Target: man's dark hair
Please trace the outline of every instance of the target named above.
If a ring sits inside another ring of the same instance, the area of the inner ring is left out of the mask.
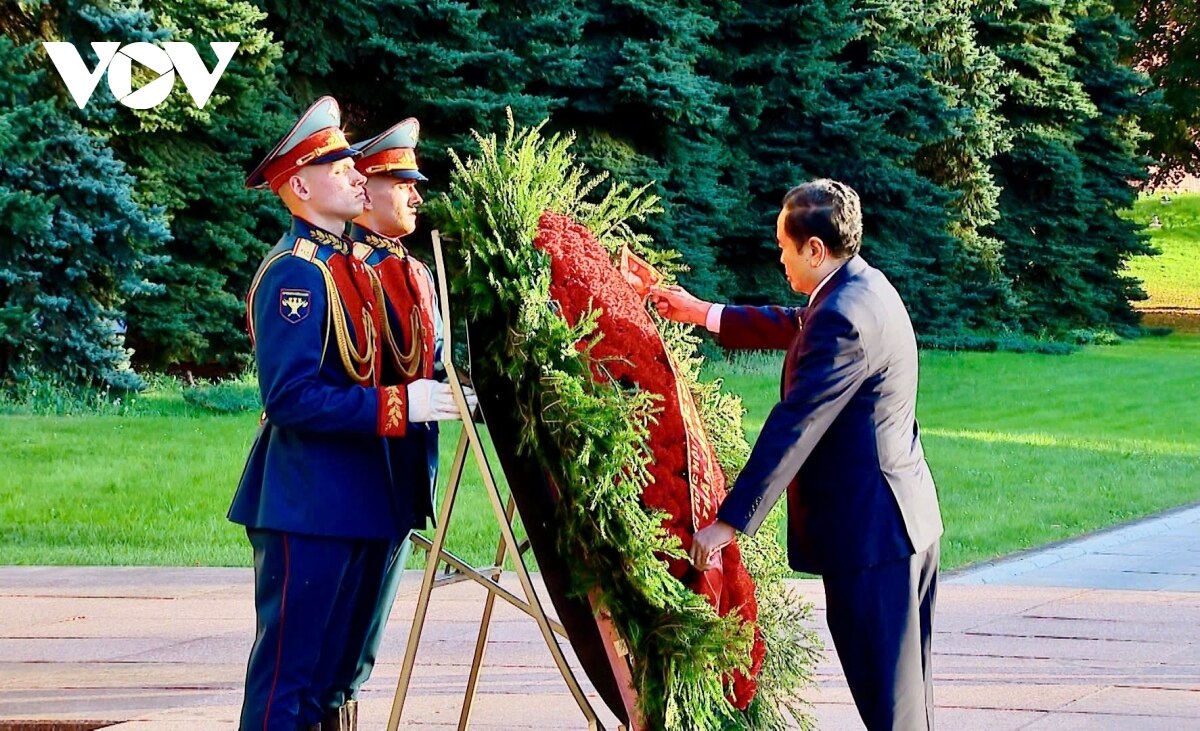
[[[859,196],[853,189],[842,183],[829,179],[818,179],[795,187],[786,194],[783,200],[785,233],[796,242],[801,243],[814,236],[821,239],[835,258],[846,258],[856,255],[861,247],[862,235],[862,217]]]

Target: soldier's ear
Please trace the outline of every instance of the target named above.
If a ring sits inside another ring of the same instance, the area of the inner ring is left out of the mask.
[[[303,178],[299,175],[294,174],[289,177],[287,185],[294,195],[300,200],[306,201],[311,198],[311,192]]]

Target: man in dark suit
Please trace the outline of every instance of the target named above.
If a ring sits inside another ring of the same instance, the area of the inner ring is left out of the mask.
[[[858,710],[868,729],[933,729],[933,709],[930,647],[942,524],[934,483],[923,453],[916,420],[918,358],[914,332],[902,300],[887,278],[858,255],[863,233],[858,194],[840,182],[819,179],[790,190],[777,219],[776,234],[786,275],[793,290],[810,295],[806,308],[722,306],[704,302],[677,287],[652,290],[660,314],[679,321],[706,325],[726,348],[786,350],[780,402],[771,410],[747,463],[718,511],[718,521],[696,534],[690,552],[693,565],[704,570],[713,554],[733,539],[737,531],[753,535],[786,489],[788,497],[789,563],[793,569],[823,575],[829,628]]]

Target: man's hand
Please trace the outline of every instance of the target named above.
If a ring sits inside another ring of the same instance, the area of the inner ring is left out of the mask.
[[[461,419],[450,385],[429,379],[419,379],[407,384],[408,404],[408,422],[413,423],[454,420]],[[478,406],[478,399],[471,387],[463,387],[469,410],[473,413]]]
[[[668,287],[651,287],[649,293],[650,298],[654,301],[658,313],[663,317],[674,321],[702,326],[706,324],[707,313],[713,304],[697,298],[678,285],[673,285]]]
[[[646,261],[631,252],[628,246],[624,246],[621,253],[620,270],[624,278],[634,289],[639,296],[644,298],[648,296],[651,287],[656,286],[662,278],[658,271]]]
[[[712,524],[698,531],[693,537],[693,541],[689,557],[691,562],[696,569],[704,571],[710,568],[711,557],[735,539],[737,529],[719,519]]]

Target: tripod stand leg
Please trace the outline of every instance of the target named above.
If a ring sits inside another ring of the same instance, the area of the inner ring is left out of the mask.
[[[410,683],[420,639],[427,613],[440,555],[445,543],[451,516],[465,466],[468,438],[465,429],[459,439],[445,495],[439,516],[439,521],[427,559],[414,616],[407,643],[405,656],[397,686],[387,727],[389,731],[397,731]]]
[[[464,434],[469,433],[470,444],[502,533],[502,539],[511,558],[535,620],[556,664],[574,699],[587,720],[589,729],[600,729],[599,722],[596,714],[568,663],[550,625],[544,608],[536,592],[505,509],[486,455],[474,423],[464,421]],[[457,377],[451,372],[450,381],[457,386]]]
[[[490,623],[496,600],[496,593],[489,591],[485,602],[472,665],[461,711],[458,728],[464,731],[468,726],[485,652],[490,629]],[[506,552],[505,541],[503,537],[499,541],[494,564],[497,568],[491,577],[495,582],[499,580]],[[515,513],[515,501],[510,496],[506,511],[506,519],[510,525]]]

